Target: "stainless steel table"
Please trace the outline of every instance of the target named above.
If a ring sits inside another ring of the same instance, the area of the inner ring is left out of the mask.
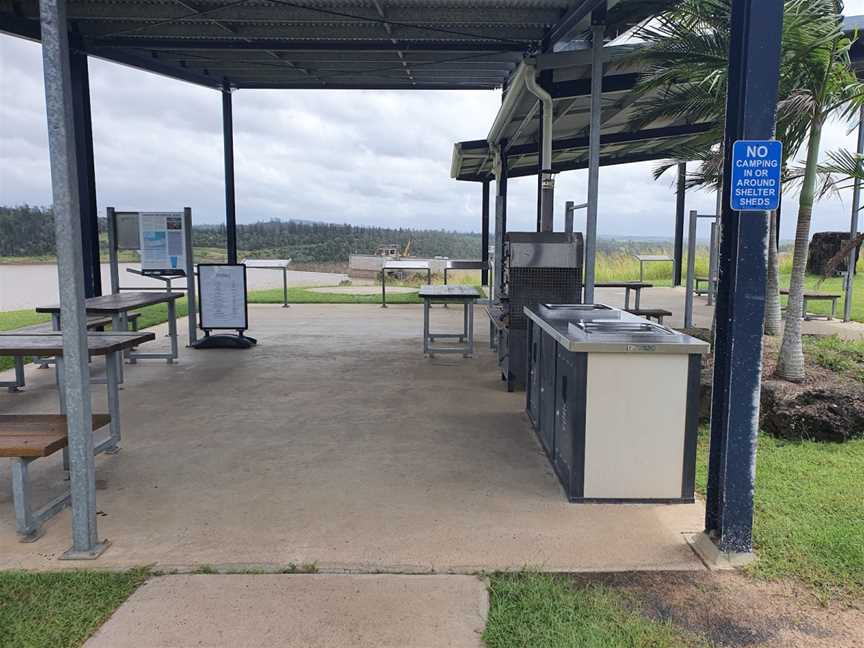
[[[283,308],[289,308],[288,297],[287,269],[291,262],[291,259],[247,259],[241,261],[242,264],[251,269],[260,269],[281,270],[283,278]]]
[[[645,255],[637,254],[633,257],[640,262],[640,282],[644,281],[644,264],[648,262],[669,262],[674,263],[674,259],[667,255]]]
[[[423,349],[426,356],[433,357],[437,353],[460,353],[465,357],[470,357],[474,354],[473,321],[473,308],[476,301],[481,295],[476,288],[468,286],[428,285],[420,288],[419,295],[423,301],[424,309],[424,332]],[[463,331],[459,333],[434,333],[430,331],[430,311],[433,303],[462,303],[464,308],[463,323]],[[436,339],[456,339],[464,344],[460,346],[437,347],[433,345]]]
[[[397,272],[402,270],[417,271],[425,271],[427,275],[427,282],[431,285],[431,266],[429,262],[423,261],[397,260],[392,261],[384,261],[382,268],[382,281],[381,285],[382,293],[382,308],[386,308],[386,277],[389,272]]]

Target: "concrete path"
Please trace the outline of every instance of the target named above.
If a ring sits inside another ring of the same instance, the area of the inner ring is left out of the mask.
[[[215,648],[320,648],[350,647],[355,648],[481,648],[488,602],[485,584],[476,576],[323,575],[191,575],[157,577],[141,587],[86,644],[84,648],[178,648],[197,645]]]

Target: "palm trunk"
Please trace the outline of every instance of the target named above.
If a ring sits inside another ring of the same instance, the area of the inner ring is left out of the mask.
[[[764,334],[770,336],[775,336],[780,334],[782,320],[779,293],[779,262],[777,240],[778,214],[775,210],[769,216],[768,268],[767,275]]]
[[[810,227],[815,194],[823,121],[821,113],[817,112],[814,116],[809,139],[806,168],[800,198],[789,293],[783,337],[776,370],[776,377],[795,382],[802,382],[805,378],[803,349],[801,333],[801,322],[803,314],[803,296]]]

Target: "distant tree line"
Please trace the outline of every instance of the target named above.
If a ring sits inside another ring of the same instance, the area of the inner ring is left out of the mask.
[[[351,253],[374,253],[379,246],[392,244],[403,250],[409,242],[411,255],[424,256],[447,256],[453,258],[480,258],[480,235],[438,230],[397,229],[308,222],[307,221],[272,221],[237,225],[238,249],[261,257],[291,258],[297,263],[321,263],[346,262]],[[0,256],[46,256],[55,254],[53,214],[49,208],[22,205],[11,207],[0,206]],[[193,228],[193,247],[224,248],[226,238],[225,225],[198,225]],[[100,217],[99,227],[104,239],[106,227],[105,218]]]
[[[0,206],[0,256],[38,256],[53,255],[55,251],[54,220],[51,209],[25,205],[10,207]]]

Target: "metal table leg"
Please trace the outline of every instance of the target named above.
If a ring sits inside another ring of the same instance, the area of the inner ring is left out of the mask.
[[[97,447],[96,452],[103,450],[109,454],[113,454],[119,451],[119,444],[121,439],[120,420],[119,393],[119,382],[116,368],[118,363],[114,362],[112,358],[106,358],[107,393],[108,407],[110,418],[110,438]],[[122,355],[119,353],[109,354],[112,355]],[[177,340],[176,336],[172,339]]]
[[[387,308],[386,301],[386,270],[382,267],[381,285],[382,295],[382,304],[381,308]]]
[[[635,291],[635,309],[638,310],[640,309],[641,288],[636,288]]]
[[[62,355],[58,355],[55,360],[56,383],[58,390],[59,409],[61,415],[66,415],[65,385],[63,380],[64,372],[64,361]],[[70,467],[69,458],[69,452],[68,446],[62,450],[62,464],[68,480]]]
[[[474,353],[474,308],[475,302],[470,301],[465,304],[468,320],[468,357],[473,357]]]
[[[629,307],[630,299],[630,292],[631,288],[629,286],[625,286],[625,297],[624,308],[625,310],[629,310],[630,306]]]
[[[171,350],[171,357],[167,358],[167,363],[171,364],[179,357],[178,348],[177,321],[176,314],[176,302],[172,300],[168,302],[168,321]]]
[[[122,313],[112,313],[112,330],[114,331],[121,332],[126,331],[126,326],[124,321],[124,317]],[[123,353],[119,354],[110,354],[115,356],[118,367],[118,378],[120,383],[122,383],[124,379],[123,368]],[[107,357],[106,357],[106,364],[111,360]]]
[[[424,319],[423,324],[423,347],[424,355],[429,355],[429,321],[430,299],[423,299],[423,315]]]
[[[283,277],[283,308],[289,308],[288,299],[287,273],[287,269],[283,267],[282,269]]]

